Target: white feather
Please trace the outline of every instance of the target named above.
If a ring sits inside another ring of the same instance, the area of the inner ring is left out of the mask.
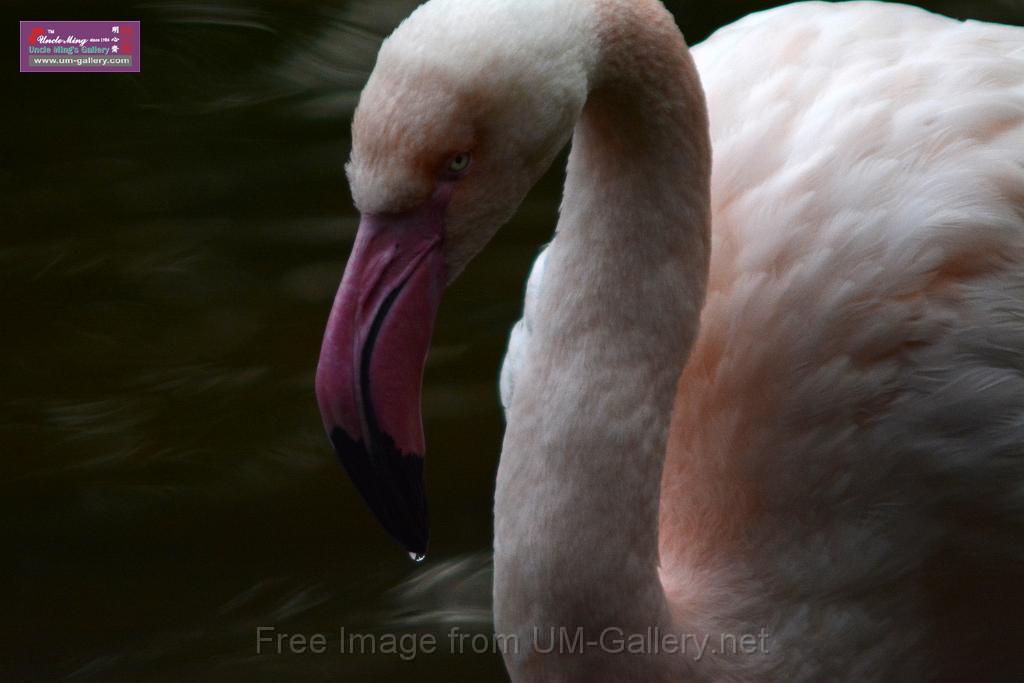
[[[1012,578],[1024,559],[1024,236],[1024,29],[974,22],[960,22],[906,6],[868,2],[834,5],[815,1],[755,14],[720,31],[692,50],[708,98],[714,154],[711,272],[699,335],[679,386],[661,501],[661,579],[681,621],[700,632],[743,631],[768,623],[774,635],[774,655],[760,658],[711,657],[696,669],[708,680],[888,680],[933,677],[950,658],[959,661],[969,654],[941,650],[951,642],[985,652],[975,671],[980,678],[1006,676],[1006,660],[978,642],[995,632],[985,621],[1020,629],[1021,619],[998,610],[999,598],[943,610],[925,584],[947,574],[974,592],[991,576]],[[523,319],[514,327],[502,372],[502,402],[508,412],[537,327],[545,324],[540,284],[547,252],[542,252],[529,279]],[[1006,582],[995,592],[1020,607],[1021,590]],[[742,540],[742,553],[727,541],[736,532]],[[644,351],[635,344],[621,355]]]

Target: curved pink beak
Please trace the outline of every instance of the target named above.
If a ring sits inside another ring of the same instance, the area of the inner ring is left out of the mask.
[[[425,555],[430,534],[423,476],[425,448],[420,405],[423,370],[435,319],[446,279],[443,250],[445,199],[438,197],[409,212],[390,215],[364,215],[327,325],[316,375],[316,392],[323,422],[337,455],[362,497],[387,531],[417,558]]]

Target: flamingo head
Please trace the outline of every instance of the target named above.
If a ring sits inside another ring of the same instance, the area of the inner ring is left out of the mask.
[[[357,236],[328,322],[316,377],[316,392],[323,422],[337,455],[363,498],[388,532],[416,559],[426,555],[428,523],[423,474],[425,448],[420,401],[422,375],[436,314],[444,289],[507,220],[568,139],[586,98],[585,58],[541,30],[531,30],[529,16],[514,3],[483,3],[435,0],[421,7],[384,43],[354,116],[352,157],[346,168],[354,201],[362,216]]]

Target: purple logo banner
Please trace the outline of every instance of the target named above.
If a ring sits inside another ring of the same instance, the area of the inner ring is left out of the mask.
[[[20,21],[20,72],[141,72],[140,21],[43,21]]]

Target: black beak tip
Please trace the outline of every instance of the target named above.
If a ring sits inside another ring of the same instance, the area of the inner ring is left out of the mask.
[[[429,539],[429,521],[423,475],[423,457],[402,453],[387,435],[380,434],[373,448],[368,450],[362,440],[354,440],[343,428],[337,427],[332,430],[330,437],[337,456],[359,493],[375,516],[389,534],[402,545],[413,559],[419,561],[426,555]]]

